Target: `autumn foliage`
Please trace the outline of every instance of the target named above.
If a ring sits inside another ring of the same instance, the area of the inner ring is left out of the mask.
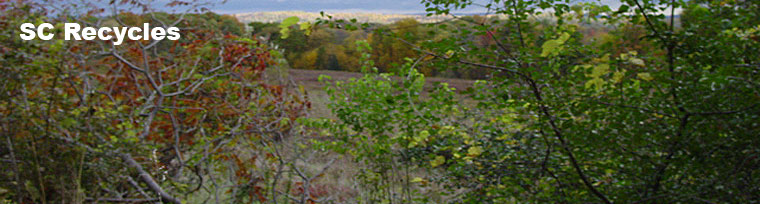
[[[20,203],[38,203],[57,202],[72,203],[100,201],[123,202],[161,201],[177,203],[200,197],[189,197],[202,191],[219,199],[219,194],[236,202],[266,201],[269,191],[263,191],[265,174],[255,173],[262,168],[269,168],[274,155],[262,150],[267,142],[288,137],[291,123],[309,107],[309,102],[287,84],[266,84],[261,79],[262,72],[275,64],[273,55],[267,45],[226,30],[224,26],[205,21],[202,14],[185,13],[173,14],[146,12],[138,15],[121,9],[109,14],[106,10],[94,7],[84,14],[69,13],[65,10],[26,1],[2,1],[0,5],[0,47],[2,51],[2,105],[3,159],[0,197]],[[49,22],[57,25],[53,32],[60,32],[60,22],[73,22],[97,26],[135,26],[147,21],[153,25],[182,27],[182,38],[178,41],[129,41],[116,47],[107,41],[65,41],[61,39],[24,41],[18,38],[17,26],[22,22]],[[138,1],[120,1],[109,4],[118,7],[145,7]],[[193,6],[175,0],[169,6]]]

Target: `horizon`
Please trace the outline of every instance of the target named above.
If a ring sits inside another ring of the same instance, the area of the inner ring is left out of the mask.
[[[262,0],[227,0],[225,3],[216,5],[215,7],[210,8],[211,11],[222,14],[235,14],[261,12],[290,11],[317,12],[316,13],[323,11],[329,13],[369,13],[392,14],[422,14],[426,13],[425,8],[418,0],[389,0],[383,1],[361,0]],[[617,9],[621,4],[620,0],[572,0],[571,3],[588,2],[598,2],[608,6],[613,9]],[[488,13],[488,10],[483,8],[470,8],[462,10],[455,10],[451,13]],[[489,1],[483,0],[473,0],[477,4],[485,4]],[[167,0],[158,0],[162,2]]]
[[[428,14],[424,7],[418,0],[389,0],[385,1],[359,0],[246,0],[222,0],[215,2],[210,2],[202,7],[214,13],[235,15],[236,14],[246,14],[264,12],[295,12],[318,13],[322,12],[329,13],[358,13],[381,14],[422,15]],[[31,0],[43,4],[60,6],[68,4],[76,8],[86,8],[92,5],[107,8],[108,0],[89,1],[83,0],[63,0],[59,1],[39,0]],[[167,6],[174,0],[150,0],[146,2],[153,11],[159,11],[172,13],[179,12],[183,12],[191,7],[185,6]],[[452,10],[450,13],[460,15],[477,15],[494,14],[481,6],[474,6],[469,8]],[[615,10],[623,4],[618,0],[571,0],[569,4],[574,4],[584,2],[596,2],[602,5],[607,5],[611,9]],[[487,4],[488,0],[473,0],[475,5],[482,5]],[[678,8],[675,13],[680,14],[682,9]],[[670,13],[665,11],[660,13],[667,15]],[[135,9],[134,6],[125,10]]]
[[[242,14],[272,12],[295,12],[318,13],[322,12],[329,13],[357,13],[380,14],[423,15],[427,14],[425,7],[416,0],[387,0],[383,1],[363,0],[258,0],[225,0],[225,2],[209,7],[210,11],[221,14]],[[494,14],[484,8],[475,6],[476,8],[471,7],[464,9],[452,10],[450,13],[460,15],[475,15]],[[570,0],[570,4],[585,2],[595,2],[600,4],[609,6],[612,10],[618,9],[622,4],[621,0]],[[474,4],[487,4],[489,0],[473,0]],[[676,16],[680,15],[682,8],[676,8]],[[669,11],[660,11],[661,14],[669,15]],[[170,0],[156,0],[160,2],[165,2]]]

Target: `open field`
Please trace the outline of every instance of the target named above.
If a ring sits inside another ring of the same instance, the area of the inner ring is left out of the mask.
[[[329,12],[325,14],[331,15],[336,19],[355,19],[359,22],[363,22],[389,24],[397,21],[403,19],[411,18],[424,23],[432,23],[453,18],[450,16],[427,16],[423,14],[387,14],[375,13],[353,12]],[[322,18],[319,12],[289,11],[271,11],[269,12],[254,12],[233,14],[234,16],[242,22],[246,23],[253,22],[280,22],[286,18],[293,16],[295,16],[305,21],[312,21],[318,18]]]
[[[288,71],[289,76],[296,82],[310,89],[314,88],[320,90],[323,84],[318,81],[319,75],[325,75],[330,76],[332,80],[345,81],[351,78],[357,78],[362,77],[362,73],[340,71],[324,70],[312,70],[290,69]],[[474,81],[472,80],[447,78],[431,77],[426,77],[426,88],[431,86],[436,83],[444,82],[449,84],[449,87],[453,87],[459,90],[464,90],[472,85]]]

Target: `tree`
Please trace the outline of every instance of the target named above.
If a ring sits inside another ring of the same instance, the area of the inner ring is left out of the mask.
[[[375,192],[368,202],[425,202],[421,186],[431,183],[444,186],[448,191],[439,194],[447,200],[457,202],[602,203],[625,202],[643,203],[714,202],[747,203],[758,202],[759,182],[756,176],[760,162],[758,144],[760,105],[757,101],[758,35],[756,3],[749,1],[667,1],[627,0],[615,11],[604,5],[582,4],[574,11],[563,1],[537,1],[507,0],[481,6],[496,14],[506,14],[506,21],[474,21],[448,30],[453,34],[450,38],[419,45],[408,43],[423,55],[402,65],[400,82],[392,81],[388,75],[369,73],[362,78],[329,87],[333,102],[332,109],[339,119],[319,124],[335,133],[334,151],[350,153],[357,161],[367,163],[363,181]],[[449,65],[489,70],[491,78],[476,83],[468,98],[477,104],[474,108],[452,100],[454,92],[441,85],[427,99],[418,97],[422,78],[414,69],[425,57],[434,57],[440,66]],[[571,20],[575,16],[596,19],[627,34],[645,39],[634,43],[622,43],[627,37],[613,38],[606,49],[595,43],[583,43],[583,37]],[[425,2],[430,14],[451,14],[457,9],[479,6],[468,1],[431,0]],[[472,33],[490,33],[495,46],[484,46],[471,43]],[[675,11],[689,5],[682,28],[676,25]],[[425,168],[431,173],[417,179],[410,173]],[[579,11],[594,11],[601,15],[581,15]],[[380,40],[382,34],[373,34],[371,40]],[[408,165],[398,170],[396,161]],[[542,15],[538,9],[554,11]],[[548,18],[541,23],[529,19]],[[371,60],[363,66],[373,67]]]
[[[267,84],[260,80],[261,73],[270,66],[276,56],[265,44],[224,30],[236,30],[233,19],[226,18],[222,27],[195,14],[160,15],[153,13],[135,14],[121,13],[116,8],[110,15],[94,5],[85,14],[69,13],[69,7],[50,7],[39,3],[23,1],[2,1],[0,5],[0,64],[2,80],[0,110],[3,116],[0,122],[2,130],[0,200],[25,203],[141,202],[194,203],[207,201],[241,203],[290,200],[291,196],[301,196],[300,202],[318,199],[318,195],[309,192],[289,193],[292,186],[304,189],[313,188],[309,182],[317,178],[313,173],[293,164],[294,160],[307,161],[309,154],[287,157],[280,154],[281,147],[296,153],[301,150],[278,142],[296,135],[295,122],[311,104],[289,84]],[[107,26],[100,23],[111,22],[126,28],[145,21],[154,26],[176,26],[181,28],[181,41],[129,41],[117,46],[108,41],[64,41],[61,37],[48,41],[19,39],[17,29],[22,22],[44,22],[56,24],[56,36],[62,36],[62,22],[73,22],[96,27]],[[137,1],[120,1],[109,5],[118,8],[131,5],[148,5]],[[201,5],[189,5],[192,10],[202,10]],[[299,185],[282,185],[295,180],[303,184]]]
[[[314,69],[328,69],[327,65],[328,61],[328,57],[324,47],[320,47],[316,49],[316,62],[312,65],[316,68]]]

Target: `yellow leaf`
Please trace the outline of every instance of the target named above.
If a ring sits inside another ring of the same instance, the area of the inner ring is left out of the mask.
[[[608,73],[609,73],[609,64],[599,64],[593,67],[592,71],[591,75],[588,76],[593,77],[599,77]]]
[[[633,57],[629,59],[629,62],[635,65],[637,65],[643,67],[645,66],[645,64],[643,60],[638,58],[633,58]]]
[[[468,149],[468,153],[467,155],[471,157],[476,157],[480,155],[483,151],[482,147],[477,146],[473,146]]]
[[[439,132],[439,134],[448,134],[454,131],[455,128],[452,126],[443,126]]]
[[[445,55],[446,57],[447,58],[453,57],[452,56],[456,53],[452,50],[448,50]]]
[[[429,133],[427,130],[424,130],[420,132],[418,136],[419,139],[416,140],[420,141],[426,139],[427,139],[430,134]]]
[[[621,70],[623,71],[618,71],[614,73],[612,78],[613,82],[618,83],[622,81],[622,79],[625,75],[625,70]]]
[[[597,77],[590,80],[585,83],[585,88],[589,88],[593,86],[594,86],[597,91],[601,90],[606,83],[605,81],[600,78]]]
[[[421,131],[418,135],[412,137],[412,139],[408,145],[408,148],[411,148],[416,146],[419,144],[424,144],[427,139],[429,136],[430,135],[428,131],[424,130],[425,131]]]
[[[649,81],[653,80],[653,76],[652,78],[651,74],[645,72],[643,73],[638,73],[637,76],[643,80],[648,81]]]
[[[597,63],[609,63],[610,55],[609,53],[607,54],[606,54],[600,58],[596,58],[592,59],[592,62]]]
[[[434,158],[434,160],[431,160],[430,163],[432,167],[436,167],[440,165],[445,163],[445,157],[439,155]]]

